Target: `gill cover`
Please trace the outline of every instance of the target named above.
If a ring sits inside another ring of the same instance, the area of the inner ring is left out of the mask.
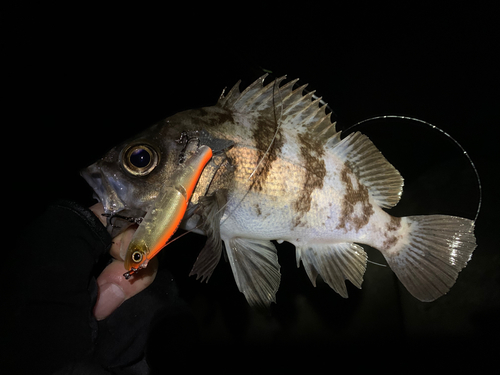
[[[176,168],[168,182],[163,185],[154,201],[134,235],[129,245],[125,259],[125,267],[127,271],[124,275],[127,279],[141,268],[145,268],[149,262],[164,246],[177,229],[185,213],[192,194],[205,166],[212,157],[212,149],[205,145],[198,147],[199,139],[189,140],[181,163]],[[144,168],[140,165],[147,166],[150,161],[138,159],[136,168]],[[132,148],[129,152],[134,153],[136,149]],[[145,159],[149,158],[144,153]]]

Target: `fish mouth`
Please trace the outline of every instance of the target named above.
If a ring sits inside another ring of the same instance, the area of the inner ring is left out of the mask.
[[[111,236],[113,238],[124,231],[133,224],[140,224],[146,213],[146,211],[128,208],[119,196],[117,192],[123,186],[115,186],[119,184],[112,180],[106,178],[98,165],[94,164],[81,171],[81,175],[92,189],[94,198],[103,205],[104,212],[102,215],[107,218],[107,229]]]

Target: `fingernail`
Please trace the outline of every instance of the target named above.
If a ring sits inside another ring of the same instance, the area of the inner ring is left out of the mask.
[[[99,293],[98,298],[96,304],[94,308],[94,315],[97,320],[101,320],[107,317],[117,308],[123,303],[125,299],[125,295],[122,289],[118,285],[111,283],[106,283],[99,287]]]

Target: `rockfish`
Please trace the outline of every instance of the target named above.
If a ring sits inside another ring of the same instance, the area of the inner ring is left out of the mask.
[[[208,238],[190,273],[207,282],[225,250],[238,287],[251,305],[266,306],[275,301],[280,281],[280,266],[273,240],[295,244],[297,265],[301,262],[314,286],[318,275],[342,297],[347,297],[345,279],[361,289],[368,256],[359,244],[366,244],[380,250],[391,268],[410,293],[421,301],[432,301],[448,292],[475,250],[474,221],[465,218],[441,215],[393,217],[384,210],[396,206],[402,194],[403,178],[366,136],[357,132],[342,138],[321,100],[313,96],[314,92],[304,93],[305,85],[295,89],[296,79],[282,85],[283,77],[264,85],[265,75],[240,92],[238,83],[213,106],[184,111],[167,118],[130,140],[112,149],[103,158],[81,172],[103,204],[110,232],[115,236],[134,221],[150,232],[161,231],[156,237],[156,254],[169,238],[163,236],[166,214],[175,229],[182,218],[182,227],[204,233]],[[126,261],[127,276],[147,265],[150,249],[129,248]],[[185,194],[184,179],[197,185],[189,195]],[[182,209],[164,207],[177,203]],[[173,198],[162,199],[168,190]],[[189,165],[189,175],[184,170],[184,164]]]

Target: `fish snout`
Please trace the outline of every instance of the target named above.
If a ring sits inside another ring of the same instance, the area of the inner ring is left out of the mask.
[[[112,237],[116,236],[133,223],[128,220],[122,220],[128,208],[118,194],[125,188],[122,184],[102,171],[101,167],[95,163],[86,168],[81,171],[81,175],[93,190],[96,198],[103,205],[104,211],[104,216],[107,216],[107,228]]]

